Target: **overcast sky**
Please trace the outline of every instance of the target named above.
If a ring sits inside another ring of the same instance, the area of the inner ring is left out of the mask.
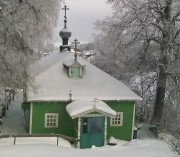
[[[98,19],[103,19],[107,16],[110,16],[112,13],[111,6],[106,3],[106,0],[65,0],[65,4],[67,5],[69,9],[67,12],[67,25],[68,29],[72,32],[72,37],[71,35],[70,42],[71,42],[76,38],[81,42],[88,42],[92,40],[93,38],[93,33],[95,32],[93,23]],[[57,30],[58,31],[62,30],[64,26],[64,10],[61,10],[60,15],[59,22]],[[61,41],[60,37],[56,37],[56,41],[59,39]],[[63,2],[62,4],[62,8],[64,6]]]

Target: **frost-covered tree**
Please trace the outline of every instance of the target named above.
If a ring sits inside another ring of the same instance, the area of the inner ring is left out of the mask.
[[[61,0],[4,0],[0,0],[0,74],[1,72],[0,79],[0,86],[3,87],[19,88],[23,89],[26,88],[27,83],[31,83],[30,78],[27,72],[27,66],[39,57],[39,52],[42,51],[44,52],[47,48],[47,47],[52,41],[52,37],[53,27],[55,26],[59,13]]]
[[[179,135],[174,135],[174,137],[170,139],[169,138],[169,143],[171,148],[175,153],[177,156],[178,157],[180,154],[180,135],[178,134]]]
[[[125,65],[129,65],[132,69],[135,67],[142,71],[156,72],[157,76],[156,81],[156,92],[154,110],[153,115],[152,122],[157,123],[161,122],[165,99],[170,98],[175,98],[175,95],[179,93],[180,81],[180,21],[180,0],[112,0],[108,0],[109,3],[111,3],[114,10],[113,16],[102,21],[98,21],[96,24],[99,29],[103,32],[103,36],[102,40],[104,43],[104,54],[110,58],[114,58],[114,63]],[[168,78],[173,82],[173,86],[169,87]],[[137,64],[137,66],[133,65]]]

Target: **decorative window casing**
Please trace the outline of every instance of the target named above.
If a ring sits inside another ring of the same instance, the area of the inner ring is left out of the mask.
[[[58,113],[45,113],[45,128],[58,128]]]
[[[110,123],[111,126],[122,126],[123,124],[123,112],[117,112],[116,116],[111,118],[111,122]]]

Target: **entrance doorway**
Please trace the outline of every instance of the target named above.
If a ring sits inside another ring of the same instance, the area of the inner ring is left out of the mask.
[[[104,144],[104,117],[82,117],[81,120],[81,129],[80,144],[80,148],[91,148],[93,144],[94,145],[97,147],[103,146]]]

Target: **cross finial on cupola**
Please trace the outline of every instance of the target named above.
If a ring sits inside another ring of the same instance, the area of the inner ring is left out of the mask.
[[[75,61],[77,61],[77,44],[79,44],[81,43],[77,41],[79,40],[75,39],[74,42],[71,43],[75,44],[75,50],[74,48],[75,52],[74,57],[75,57]]]
[[[68,27],[67,26],[67,20],[66,11],[70,9],[65,5],[63,9],[62,7],[62,10],[65,10],[65,14],[64,19],[65,17],[64,24],[64,28]]]
[[[60,46],[60,52],[64,50],[65,49],[69,50],[70,52],[70,46],[68,46],[68,41],[71,36],[71,32],[67,29],[67,10],[69,10],[69,9],[65,4],[64,8],[61,9],[64,10],[65,10],[64,21],[64,26],[63,30],[61,30],[59,34],[62,39],[62,46]]]

